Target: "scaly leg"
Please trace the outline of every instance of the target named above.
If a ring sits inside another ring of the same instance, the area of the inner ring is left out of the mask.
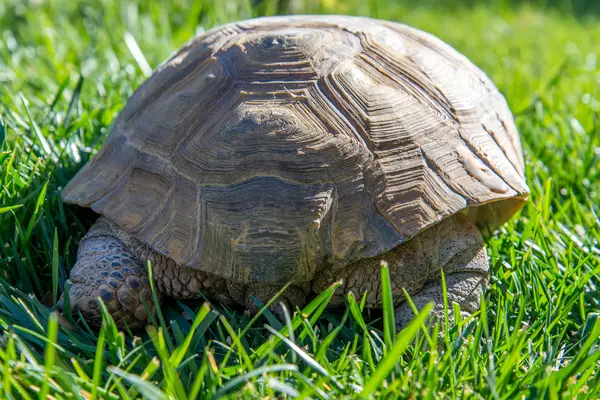
[[[78,252],[78,259],[70,274],[72,284],[69,295],[73,313],[81,312],[87,323],[98,328],[102,320],[97,298],[102,299],[111,315],[119,326],[127,325],[132,328],[137,328],[143,326],[147,318],[146,306],[150,311],[154,310],[150,286],[145,266],[127,247],[122,241],[102,229],[102,224],[95,224],[81,241]]]
[[[443,301],[440,276],[440,269],[444,270],[447,283],[447,289],[450,311],[454,301],[459,304],[464,315],[469,315],[479,308],[481,289],[487,280],[489,269],[488,260],[480,232],[467,217],[459,214],[443,221],[381,256],[358,261],[339,271],[325,271],[313,281],[313,290],[318,293],[337,279],[342,279],[343,283],[333,300],[333,304],[340,304],[350,291],[359,299],[367,291],[367,306],[375,308],[381,307],[381,260],[388,261],[393,296],[397,308],[396,315],[397,323],[401,328],[414,316],[409,306],[405,301],[402,289],[406,290],[418,309],[430,302],[435,303],[433,314],[439,317],[443,316]]]
[[[202,271],[177,265],[173,260],[155,251],[102,216],[96,222],[80,243],[77,262],[71,272],[72,286],[70,292],[73,313],[81,312],[87,322],[93,326],[98,326],[101,322],[101,316],[97,301],[97,297],[101,297],[118,326],[122,327],[126,324],[133,329],[143,326],[148,318],[146,307],[153,313],[154,309],[147,272],[146,263],[150,261],[158,297],[169,296],[179,299],[188,299],[199,298],[203,295],[224,303],[232,303],[227,291],[224,279]]]
[[[464,318],[469,316],[479,309],[483,286],[487,283],[487,276],[477,273],[469,272],[451,274],[446,276],[446,285],[448,301],[448,316],[450,325],[454,324],[453,302],[460,304],[461,316]],[[439,279],[429,283],[418,293],[410,297],[418,311],[431,301],[434,305],[431,314],[442,321],[444,317],[443,294],[443,289]],[[401,328],[407,325],[415,316],[411,308],[406,301],[396,308],[395,318],[397,326]]]

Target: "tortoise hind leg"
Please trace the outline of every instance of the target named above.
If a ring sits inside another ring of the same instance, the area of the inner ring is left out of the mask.
[[[375,308],[381,307],[381,261],[388,262],[393,296],[396,307],[396,323],[401,328],[414,317],[410,306],[405,302],[403,288],[408,293],[418,309],[430,302],[434,303],[433,316],[443,317],[444,313],[440,270],[443,270],[446,278],[448,299],[451,308],[453,302],[458,303],[464,316],[471,314],[479,308],[481,289],[487,281],[489,270],[488,260],[480,232],[467,217],[458,214],[439,223],[383,255],[369,259],[360,260],[339,271],[325,271],[313,281],[313,291],[318,293],[336,280],[342,278],[342,284],[332,300],[332,304],[342,304],[344,296],[351,292],[359,299],[367,291],[366,305]]]
[[[457,215],[448,222],[444,221],[435,232],[437,247],[436,258],[437,262],[432,263],[428,281],[420,291],[411,295],[411,299],[417,309],[421,309],[428,303],[433,303],[432,316],[444,320],[444,300],[440,269],[444,271],[448,304],[448,316],[450,325],[454,325],[453,303],[457,303],[460,307],[462,318],[467,317],[479,310],[483,288],[487,284],[489,276],[489,260],[479,231],[470,220],[462,215]],[[402,328],[415,316],[408,303],[404,302],[397,307],[395,316],[397,325]]]
[[[450,326],[454,325],[454,314],[452,304],[456,303],[460,305],[460,313],[462,318],[465,318],[476,312],[479,308],[483,287],[487,282],[487,276],[479,273],[469,272],[450,274],[446,276],[446,286],[448,301],[448,320]],[[441,280],[438,279],[425,285],[423,289],[410,298],[418,311],[429,303],[433,303],[434,306],[430,314],[443,321],[444,315],[444,303],[443,290]],[[406,326],[415,316],[409,304],[404,301],[396,310],[395,316],[396,324],[399,328]]]
[[[70,277],[72,284],[69,294],[72,311],[75,316],[80,312],[89,325],[97,327],[101,324],[102,318],[97,298],[101,298],[110,313],[119,327],[139,328],[145,325],[148,316],[146,310],[154,311],[150,284],[145,266],[120,239],[111,234],[104,221],[100,218],[80,243],[77,262],[71,270]]]

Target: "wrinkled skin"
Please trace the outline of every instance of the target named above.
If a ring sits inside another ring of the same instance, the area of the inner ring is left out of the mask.
[[[323,268],[311,282],[302,282],[290,285],[280,299],[292,307],[303,306],[307,299],[323,290],[335,281],[343,280],[332,300],[332,305],[342,304],[345,296],[351,292],[358,298],[367,290],[367,307],[381,307],[381,261],[385,260],[389,264],[393,296],[396,304],[396,321],[400,328],[412,319],[414,313],[405,301],[402,288],[408,292],[418,309],[430,302],[434,303],[433,316],[442,317],[444,311],[440,270],[444,269],[449,303],[458,303],[464,317],[478,310],[483,286],[487,281],[489,270],[488,261],[480,232],[466,216],[458,214],[441,222],[382,256],[360,260],[341,269]],[[77,261],[71,272],[70,302],[75,315],[81,313],[89,325],[98,326],[102,320],[97,298],[101,298],[118,325],[122,327],[139,328],[146,324],[149,312],[154,311],[146,264],[149,260],[153,267],[153,276],[159,297],[169,296],[181,299],[199,298],[201,295],[224,303],[239,304],[253,312],[258,311],[253,297],[265,303],[280,290],[281,286],[239,284],[199,270],[180,267],[172,260],[156,252],[102,216],[81,241]]]

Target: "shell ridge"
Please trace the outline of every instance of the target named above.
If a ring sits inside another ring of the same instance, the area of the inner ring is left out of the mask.
[[[458,124],[459,120],[455,113],[455,110],[451,103],[438,87],[433,84],[433,82],[429,82],[434,91],[422,84],[420,80],[414,77],[402,64],[399,60],[391,64],[386,58],[388,57],[382,57],[383,63],[379,63],[374,57],[367,53],[361,55],[365,62],[371,65],[378,73],[399,85],[404,92],[414,97],[417,101]],[[398,67],[394,66],[393,70],[401,79],[395,77],[386,71],[394,64],[399,64]],[[441,98],[435,95],[435,93],[439,94]]]
[[[334,99],[338,93],[334,92],[333,87],[338,85],[332,86],[332,90],[330,90],[323,85],[330,86],[332,82],[330,78],[325,78],[317,83],[316,87],[323,100],[327,102],[330,107],[330,110],[337,111],[354,131],[355,135],[350,135],[351,138],[367,150],[373,157],[373,146],[368,135],[362,127],[357,123],[356,118],[349,113],[344,107],[339,107],[340,104],[335,101]]]
[[[464,146],[462,151],[457,149],[458,159],[462,163],[465,170],[471,177],[481,183],[491,191],[499,194],[504,195],[512,189],[516,194],[519,191],[503,178],[487,159],[481,156],[477,150],[470,141],[465,138],[462,131],[458,130],[461,141]],[[492,182],[487,182],[480,173],[484,175],[487,171],[482,170],[480,171],[477,166],[472,166],[466,158],[467,157],[472,157],[483,164],[487,169],[493,173],[492,178],[497,178],[507,188],[491,186]],[[463,152],[468,150],[468,154]]]
[[[482,127],[489,135],[493,140],[497,147],[502,151],[506,158],[515,170],[516,171],[519,176],[520,174],[520,170],[519,168],[508,154],[502,145],[499,143],[497,138],[495,132],[488,129],[482,122]],[[499,119],[499,120],[502,124],[504,127],[504,125],[503,121]],[[515,189],[518,193],[518,191],[514,186],[513,189]],[[514,149],[516,154],[517,153],[516,149],[512,148]],[[511,144],[512,145],[512,141],[509,141]]]
[[[220,104],[222,100],[235,85],[232,79],[223,89],[215,99],[209,103],[209,107],[201,112],[203,112],[203,117],[199,119],[189,127],[186,133],[181,138],[174,147],[170,154],[169,161],[173,156],[173,155],[179,152],[184,143],[186,143],[191,135],[197,132],[196,129],[206,120],[206,116],[210,115],[210,114],[215,107]]]
[[[419,150],[422,156],[425,161],[426,166],[438,176],[441,178],[441,182],[445,185],[445,187],[455,194],[461,198],[468,204],[473,200],[464,196],[465,195],[457,190],[451,183],[447,181],[448,177],[432,158],[430,158],[423,149],[421,145],[419,145]]]
[[[511,157],[506,156],[511,162],[521,177],[524,176],[523,153],[520,141],[522,141],[518,134],[516,135],[511,134],[508,124],[499,114],[496,109],[495,115],[497,120],[499,121],[503,128],[513,151],[517,158],[516,162],[520,164],[516,166]],[[500,92],[493,93],[490,87],[492,84],[488,77],[482,72],[484,76],[480,78],[486,91],[490,97],[499,97],[501,101],[506,104],[506,100]],[[514,126],[514,121],[510,115],[507,117],[510,118],[509,124]],[[503,150],[506,155],[506,150],[501,146],[500,146]],[[493,139],[497,141],[496,137]]]

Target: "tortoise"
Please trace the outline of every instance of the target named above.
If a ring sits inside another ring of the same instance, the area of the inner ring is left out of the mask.
[[[520,139],[506,100],[486,75],[459,52],[432,35],[399,23],[349,16],[290,16],[259,18],[220,26],[192,39],[165,62],[134,93],[116,119],[103,146],[63,189],[64,202],[90,208],[101,216],[79,243],[78,258],[70,273],[72,311],[81,313],[92,326],[102,322],[97,298],[101,298],[118,325],[134,328],[147,324],[151,298],[150,275],[160,297],[169,296],[181,299],[204,297],[257,310],[257,299],[264,303],[290,282],[281,299],[291,307],[302,306],[308,298],[341,280],[331,304],[343,304],[346,294],[365,295],[368,308],[381,307],[381,261],[388,261],[398,325],[409,322],[413,312],[404,300],[404,288],[418,308],[433,300],[433,315],[443,313],[441,269],[445,276],[449,301],[458,304],[464,316],[477,312],[490,270],[482,235],[498,227],[522,207],[528,196]]]

